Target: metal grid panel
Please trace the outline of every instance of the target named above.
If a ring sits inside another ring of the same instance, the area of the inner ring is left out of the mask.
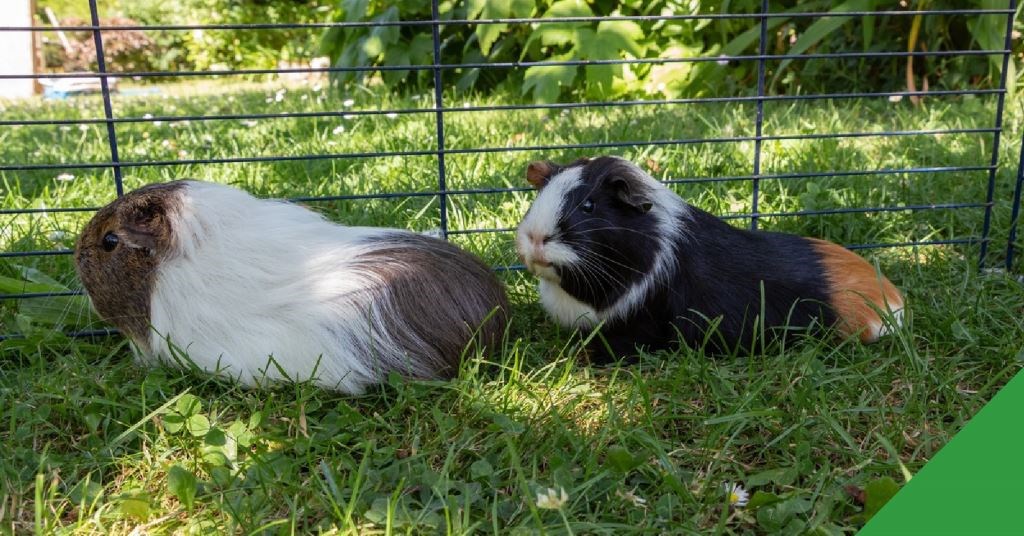
[[[543,154],[552,151],[719,144],[754,143],[750,175],[666,178],[666,184],[691,184],[746,181],[751,184],[750,212],[722,216],[728,220],[746,219],[754,229],[762,218],[797,217],[837,214],[970,210],[982,212],[982,232],[979,236],[883,243],[846,244],[853,249],[969,244],[980,244],[979,263],[984,265],[991,240],[992,218],[1013,20],[1017,1],[1009,0],[1007,9],[971,9],[827,12],[771,12],[768,0],[762,0],[760,13],[593,17],[555,17],[540,19],[441,20],[437,0],[432,2],[432,19],[409,21],[264,24],[218,24],[126,26],[101,26],[96,0],[89,0],[92,25],[63,28],[0,26],[0,31],[91,31],[96,48],[98,73],[0,75],[0,78],[63,78],[100,77],[104,116],[100,118],[64,119],[8,119],[0,116],[0,127],[105,124],[110,157],[109,161],[45,163],[1,162],[0,172],[81,169],[111,169],[113,176],[112,188],[119,197],[124,191],[122,173],[125,168],[400,157],[432,157],[436,159],[437,187],[426,190],[291,198],[296,201],[313,202],[429,197],[438,199],[440,230],[444,236],[510,232],[510,227],[451,229],[447,212],[449,197],[523,192],[529,188],[448,188],[446,156],[512,152]],[[265,31],[283,29],[367,28],[384,26],[431,27],[433,64],[337,68],[299,68],[153,72],[108,72],[103,49],[103,32],[131,30],[185,31],[200,30]],[[424,107],[398,109],[194,115],[115,116],[108,80],[114,78],[175,78],[358,72],[382,72],[392,70],[431,72],[434,104]],[[743,19],[760,26],[758,54],[710,57],[474,63],[446,64],[441,61],[441,27],[458,25],[584,23],[605,20],[644,22],[700,19],[713,21]],[[189,158],[158,160],[124,160],[118,153],[118,126],[145,123],[192,121],[264,120],[374,116],[386,114],[406,115],[431,114],[435,117],[435,148],[421,150],[352,152],[329,154],[246,156],[224,158]],[[757,62],[757,95],[721,97],[470,106],[446,106],[444,100],[444,74],[454,69],[520,69],[539,66],[625,65],[711,62]],[[639,140],[501,147],[457,147],[446,142],[446,115],[527,110],[559,110],[728,104],[743,103],[755,105],[754,135],[745,136]],[[829,17],[918,16],[1003,16],[1006,20],[1004,47],[996,50],[876,51],[775,55],[766,53],[770,18],[813,19]],[[790,61],[970,56],[986,57],[999,54],[1003,61],[998,89],[983,89],[766,95],[766,65],[774,61]],[[766,103],[923,96],[935,97],[996,96],[992,128],[958,128],[803,134],[764,134]],[[795,140],[836,140],[872,137],[884,138],[951,135],[957,134],[987,137],[992,148],[990,161],[973,165],[929,166],[864,170],[832,170],[763,174],[762,158],[764,142]],[[764,212],[759,209],[762,182],[802,179],[982,172],[988,176],[985,199],[943,203]],[[1012,266],[1024,171],[1024,143],[1014,193],[1006,266]],[[99,207],[1,207],[0,215],[96,211]],[[69,255],[70,249],[0,251],[0,259]],[[74,291],[0,294],[0,300],[19,300],[80,294]],[[112,330],[81,331],[75,335],[104,335]],[[516,266],[496,266],[498,270],[520,269]]]

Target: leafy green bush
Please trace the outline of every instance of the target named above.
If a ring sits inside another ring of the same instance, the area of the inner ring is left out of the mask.
[[[751,18],[565,23],[442,25],[440,63],[471,66],[445,70],[445,77],[454,75],[458,90],[487,90],[499,84],[511,85],[538,102],[550,102],[574,94],[594,100],[641,93],[666,97],[749,94],[756,90],[756,61],[649,62],[617,65],[534,65],[525,69],[481,68],[472,64],[508,62],[554,62],[627,59],[651,60],[759,54],[759,18]],[[1005,16],[890,15],[866,17],[775,17],[768,19],[769,38],[764,49],[770,55],[918,50],[1000,49],[1005,31]],[[900,58],[846,58],[767,61],[768,89],[774,93],[841,91],[900,90],[908,87],[908,81],[927,78],[929,88],[996,87],[1002,56],[993,55],[989,62],[977,61],[977,56]],[[440,20],[659,15],[693,15],[722,13],[758,14],[758,1],[640,0],[450,0],[440,4]],[[428,25],[330,29],[322,36],[321,49],[340,68],[365,68],[375,66],[430,65],[433,61],[432,28]],[[332,20],[380,22],[430,20],[430,1],[341,0]],[[771,2],[775,12],[835,12],[893,9],[889,3],[878,0],[849,0],[839,3],[820,0],[792,0]],[[391,87],[430,81],[429,70],[382,70],[380,80]],[[973,0],[966,7],[963,2],[919,0],[912,9],[1006,8],[1002,0]],[[338,83],[364,82],[371,72],[339,72],[335,78]]]

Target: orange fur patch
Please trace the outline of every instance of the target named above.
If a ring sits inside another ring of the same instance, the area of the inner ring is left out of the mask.
[[[809,239],[821,258],[830,286],[830,296],[831,304],[838,317],[838,329],[846,336],[858,335],[863,343],[875,342],[885,331],[884,322],[876,310],[890,311],[899,319],[904,305],[903,297],[893,284],[862,257],[839,245],[818,239]]]

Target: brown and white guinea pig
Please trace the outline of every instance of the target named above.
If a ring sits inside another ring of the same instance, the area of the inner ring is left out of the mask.
[[[600,337],[590,344],[591,361],[601,363],[621,356],[634,357],[638,347],[651,351],[670,348],[682,342],[717,354],[752,351],[758,324],[776,339],[800,327],[835,326],[840,333],[871,343],[888,330],[877,310],[888,311],[900,323],[904,301],[896,287],[861,257],[834,243],[787,234],[740,230],[689,204],[629,161],[607,156],[560,165],[548,161],[530,163],[526,180],[540,191],[518,228],[515,246],[527,269],[539,277],[540,303],[560,325],[590,329],[603,323]]]
[[[74,250],[78,274],[97,312],[133,340],[144,360],[173,361],[179,351],[203,369],[229,375],[250,386],[266,379],[314,380],[319,386],[359,394],[366,386],[381,382],[389,372],[425,379],[452,377],[466,348],[481,341],[486,346],[500,344],[505,329],[508,306],[503,286],[485,263],[445,241],[401,230],[336,225],[304,207],[286,202],[258,199],[236,188],[192,180],[149,185],[127,194],[101,209],[84,229]]]

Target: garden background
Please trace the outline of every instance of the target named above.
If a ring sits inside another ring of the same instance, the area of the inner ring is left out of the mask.
[[[0,341],[0,531],[112,533],[193,531],[296,532],[734,532],[845,533],[861,525],[1021,368],[1024,301],[1019,265],[1004,267],[1022,138],[1018,67],[1022,59],[1019,16],[1013,22],[1007,70],[1003,55],[959,52],[1004,50],[1007,16],[955,13],[965,8],[1006,9],[1007,2],[772,2],[762,51],[759,17],[658,19],[670,15],[757,14],[762,2],[555,2],[522,0],[439,3],[441,20],[627,15],[631,20],[446,25],[438,28],[441,58],[444,84],[435,92],[433,25],[396,25],[433,16],[428,2],[199,0],[98,2],[100,25],[138,28],[102,32],[108,71],[151,74],[119,77],[111,98],[125,191],[153,181],[192,177],[229,183],[263,196],[296,199],[340,222],[432,230],[444,225],[451,239],[498,267],[514,302],[513,336],[500,354],[470,358],[455,382],[393,382],[363,398],[339,397],[302,383],[254,392],[197,372],[139,368],[120,337],[68,337],[64,333],[103,330],[78,290],[67,252],[93,208],[113,200],[115,179],[102,98],[98,95],[0,102],[0,294],[36,294],[36,298],[0,300],[0,333],[21,335]],[[543,318],[530,277],[517,269],[510,233],[533,197],[523,183],[526,163],[537,158],[564,160],[605,151],[631,158],[694,204],[744,225],[803,233],[862,248],[908,296],[910,325],[874,347],[811,340],[745,357],[710,359],[697,349],[647,356],[636,366],[595,369],[578,363],[579,339]],[[96,71],[93,31],[40,34],[46,72]],[[66,27],[92,24],[88,1],[37,1],[40,26],[49,7]],[[436,101],[444,101],[445,189],[439,193]],[[729,506],[724,483],[740,483],[754,494],[746,507]],[[566,491],[559,509],[536,498],[549,488]],[[383,23],[387,26],[319,27],[324,22]],[[874,14],[821,17],[800,14],[830,11]],[[515,68],[517,62],[569,62]],[[681,56],[709,61],[658,63]],[[792,58],[730,60],[763,54]]]

